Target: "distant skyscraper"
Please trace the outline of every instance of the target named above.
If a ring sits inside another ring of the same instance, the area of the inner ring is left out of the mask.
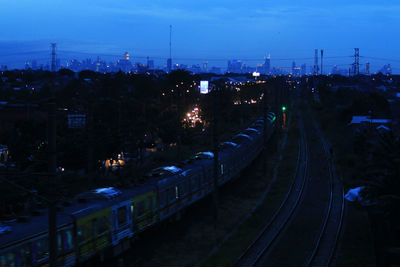
[[[268,55],[265,59],[264,66],[264,72],[265,74],[269,74],[270,72],[270,63],[271,57],[269,53]]]
[[[206,60],[204,63],[203,61],[203,71],[206,72],[208,71],[207,67],[208,63]]]
[[[364,74],[369,75],[370,75],[370,64],[368,61],[366,64],[366,73]]]
[[[130,54],[127,52],[125,52],[124,55],[124,59],[128,61],[130,60]]]
[[[296,64],[294,60],[292,63],[292,74],[295,75]]]

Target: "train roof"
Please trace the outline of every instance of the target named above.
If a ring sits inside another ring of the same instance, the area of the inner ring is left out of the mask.
[[[209,151],[205,151],[207,152],[198,152],[194,157],[194,159],[213,159],[214,157],[214,153]]]
[[[240,133],[241,134],[238,134],[231,139],[234,141],[236,142],[234,143],[243,143],[245,141],[251,141],[253,140],[249,135]]]
[[[248,128],[244,130],[243,133],[248,135],[251,134],[259,134],[260,132],[259,130],[252,128]]]
[[[235,148],[238,146],[236,143],[232,142],[224,142],[220,143],[219,147],[222,149]]]

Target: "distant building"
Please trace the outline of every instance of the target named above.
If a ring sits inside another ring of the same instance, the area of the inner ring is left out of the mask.
[[[125,52],[124,57],[125,60],[128,61],[130,60],[130,54],[127,52]]]
[[[37,65],[37,61],[36,60],[32,60],[32,68],[33,70],[37,70],[38,66]]]
[[[271,68],[270,63],[271,57],[269,53],[268,55],[265,59],[265,61],[263,67],[263,74],[269,74],[271,72]]]
[[[148,69],[149,69],[153,70],[154,68],[154,60],[152,60],[148,59],[147,61],[147,65]]]
[[[291,72],[293,76],[300,76],[301,74],[301,68],[296,66],[296,64],[293,60],[292,64],[292,68]]]
[[[210,71],[211,73],[220,74],[221,74],[221,68],[217,67],[212,67]]]
[[[308,74],[307,73],[307,65],[306,64],[302,64],[301,67],[301,76]]]
[[[130,59],[130,54],[127,52],[125,52],[123,56],[123,59],[117,61],[117,70],[120,70],[124,72],[128,72],[132,70],[133,67],[131,62]]]
[[[228,65],[227,72],[236,73],[242,73],[242,62],[239,60],[231,60],[233,61],[228,61]]]

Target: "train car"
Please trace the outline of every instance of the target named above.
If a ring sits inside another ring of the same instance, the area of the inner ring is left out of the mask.
[[[155,186],[149,185],[142,185],[142,193],[138,194],[131,200],[132,204],[132,208],[133,226],[133,230],[134,234],[142,232],[148,228],[154,225],[159,221],[157,201],[157,191]]]
[[[36,213],[36,216],[26,217],[22,217],[14,221],[8,222],[7,231],[0,231],[0,266],[47,266],[49,259],[47,224],[47,213],[45,210],[42,214]],[[64,266],[68,267],[74,265],[76,260],[73,224],[71,218],[63,216],[57,216],[58,223],[57,232],[57,262],[59,266]]]
[[[157,188],[158,196],[158,210],[160,221],[164,220],[177,212],[182,209],[185,205],[185,197],[188,193],[188,183],[181,169],[175,166],[165,166],[152,170],[148,177],[158,178],[155,183]]]
[[[103,257],[118,255],[130,247],[130,242],[136,235],[159,222],[180,214],[182,210],[211,193],[213,189],[214,161],[214,154],[210,152],[199,152],[192,158],[174,165],[161,167],[150,172],[146,183],[138,187],[118,190],[113,188],[100,188],[81,194],[71,204],[59,208],[57,215],[57,260],[58,266],[68,267],[87,260],[94,255],[99,255]],[[49,265],[48,234],[48,221],[47,210],[42,210],[33,216],[0,224],[0,266],[45,266]],[[237,175],[256,158],[262,150],[264,142],[263,132],[269,138],[274,131],[276,116],[270,111],[265,118],[256,121],[229,141],[220,143],[218,157],[218,185],[223,185]]]

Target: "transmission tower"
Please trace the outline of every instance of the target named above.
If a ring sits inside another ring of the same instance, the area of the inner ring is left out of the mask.
[[[323,74],[323,49],[321,49],[321,69],[320,67],[321,72],[320,72],[322,76]]]
[[[56,43],[51,43],[52,52],[51,53],[52,58],[51,65],[51,71],[54,72],[56,71]]]
[[[354,57],[354,75],[359,75],[359,48],[354,48],[355,52]]]
[[[318,63],[318,49],[315,49],[314,65],[314,75],[318,75],[318,68],[319,70]]]

